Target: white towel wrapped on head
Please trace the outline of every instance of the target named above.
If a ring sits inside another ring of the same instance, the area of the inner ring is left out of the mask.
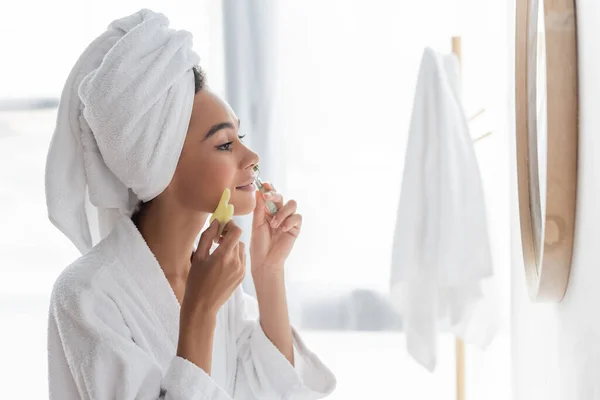
[[[112,229],[113,222],[119,214],[131,214],[137,202],[151,200],[163,191],[172,179],[189,125],[195,91],[193,67],[199,63],[199,57],[192,49],[192,36],[188,31],[170,29],[168,17],[144,8],[134,14],[114,21],[108,26],[107,30],[91,43],[77,61],[66,82],[60,100],[56,128],[50,145],[46,166],[46,196],[49,218],[84,254]]]

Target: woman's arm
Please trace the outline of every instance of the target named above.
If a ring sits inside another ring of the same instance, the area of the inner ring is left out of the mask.
[[[292,331],[290,323],[285,284],[283,267],[280,271],[263,270],[252,274],[256,290],[260,317],[260,323],[264,332],[269,339],[286,358],[293,367],[295,364]]]
[[[216,326],[216,314],[205,312],[205,313],[193,315],[195,316],[181,318],[180,329],[177,352],[177,356],[185,359],[193,363],[202,369],[209,375],[211,375],[214,334]]]
[[[272,185],[263,183],[269,193],[256,192],[256,204],[254,212],[250,251],[252,272],[258,301],[244,293],[241,287],[235,292],[233,306],[229,308],[229,320],[238,352],[238,362],[241,366],[241,374],[235,378],[235,383],[252,393],[252,398],[264,398],[312,400],[324,397],[332,392],[336,385],[335,377],[305,345],[290,323],[286,295],[284,276],[284,264],[300,232],[302,221],[302,216],[296,213],[296,201],[288,201],[284,206],[282,196],[274,191]],[[277,208],[277,214],[266,214],[266,199],[273,202]]]
[[[285,298],[285,290],[280,285],[283,279],[280,275],[278,283],[271,281],[275,277],[260,279],[256,286],[261,288],[261,300],[264,304],[260,306],[255,298],[245,293],[241,287],[237,289],[227,310],[230,330],[238,350],[237,354],[239,370],[236,375],[234,396],[240,395],[255,399],[269,398],[278,399],[292,398],[300,400],[313,400],[322,398],[332,393],[336,385],[335,377],[316,355],[309,350],[297,332],[290,323]],[[294,365],[290,361],[277,346],[286,347],[285,341],[291,340],[291,349]],[[280,342],[277,345],[270,339],[263,328],[263,324],[269,326],[272,336],[278,336],[274,339]],[[276,317],[286,308],[286,313],[281,323]],[[271,298],[277,304],[268,304]],[[274,284],[275,289],[267,287]]]

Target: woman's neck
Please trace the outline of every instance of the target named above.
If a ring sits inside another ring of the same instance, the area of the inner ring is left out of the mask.
[[[144,205],[137,215],[134,221],[143,237],[159,263],[169,281],[173,282],[186,281],[191,264],[191,256],[194,249],[194,243],[197,236],[200,232],[206,221],[208,214],[189,211],[176,206],[163,204],[156,200]]]

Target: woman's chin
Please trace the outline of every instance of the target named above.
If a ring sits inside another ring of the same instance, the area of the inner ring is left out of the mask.
[[[254,210],[256,205],[256,200],[254,192],[244,192],[238,190],[232,197],[231,203],[234,207],[234,215],[238,215],[238,216],[251,214]]]

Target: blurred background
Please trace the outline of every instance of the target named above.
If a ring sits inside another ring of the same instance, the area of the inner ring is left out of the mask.
[[[511,134],[509,105],[512,100],[513,3],[500,0],[428,0],[414,1],[368,0],[241,1],[216,0],[140,1],[136,0],[74,1],[9,0],[0,5],[0,170],[0,380],[5,398],[47,398],[46,324],[50,290],[59,272],[79,256],[75,248],[46,218],[43,174],[47,149],[54,128],[58,100],[70,69],[88,44],[114,20],[146,7],[167,14],[173,27],[190,31],[210,86],[230,102],[242,121],[249,145],[261,154],[261,175],[287,197],[296,199],[305,218],[303,233],[286,268],[292,321],[301,330],[307,343],[337,375],[338,386],[331,399],[455,399],[456,382],[454,338],[448,334],[439,338],[439,363],[433,375],[412,360],[406,352],[401,319],[393,311],[386,297],[389,288],[391,247],[400,188],[406,141],[419,63],[425,45],[449,53],[452,36],[462,36],[463,92],[468,116],[486,110],[472,127],[473,137],[490,130],[492,134],[475,145],[483,179],[494,262],[503,315],[510,314],[511,291],[509,138]],[[507,317],[501,331],[486,352],[467,346],[467,399],[505,400],[512,397],[511,320]],[[516,301],[527,302],[523,283],[518,281]],[[253,293],[251,282],[244,282],[247,291]]]

